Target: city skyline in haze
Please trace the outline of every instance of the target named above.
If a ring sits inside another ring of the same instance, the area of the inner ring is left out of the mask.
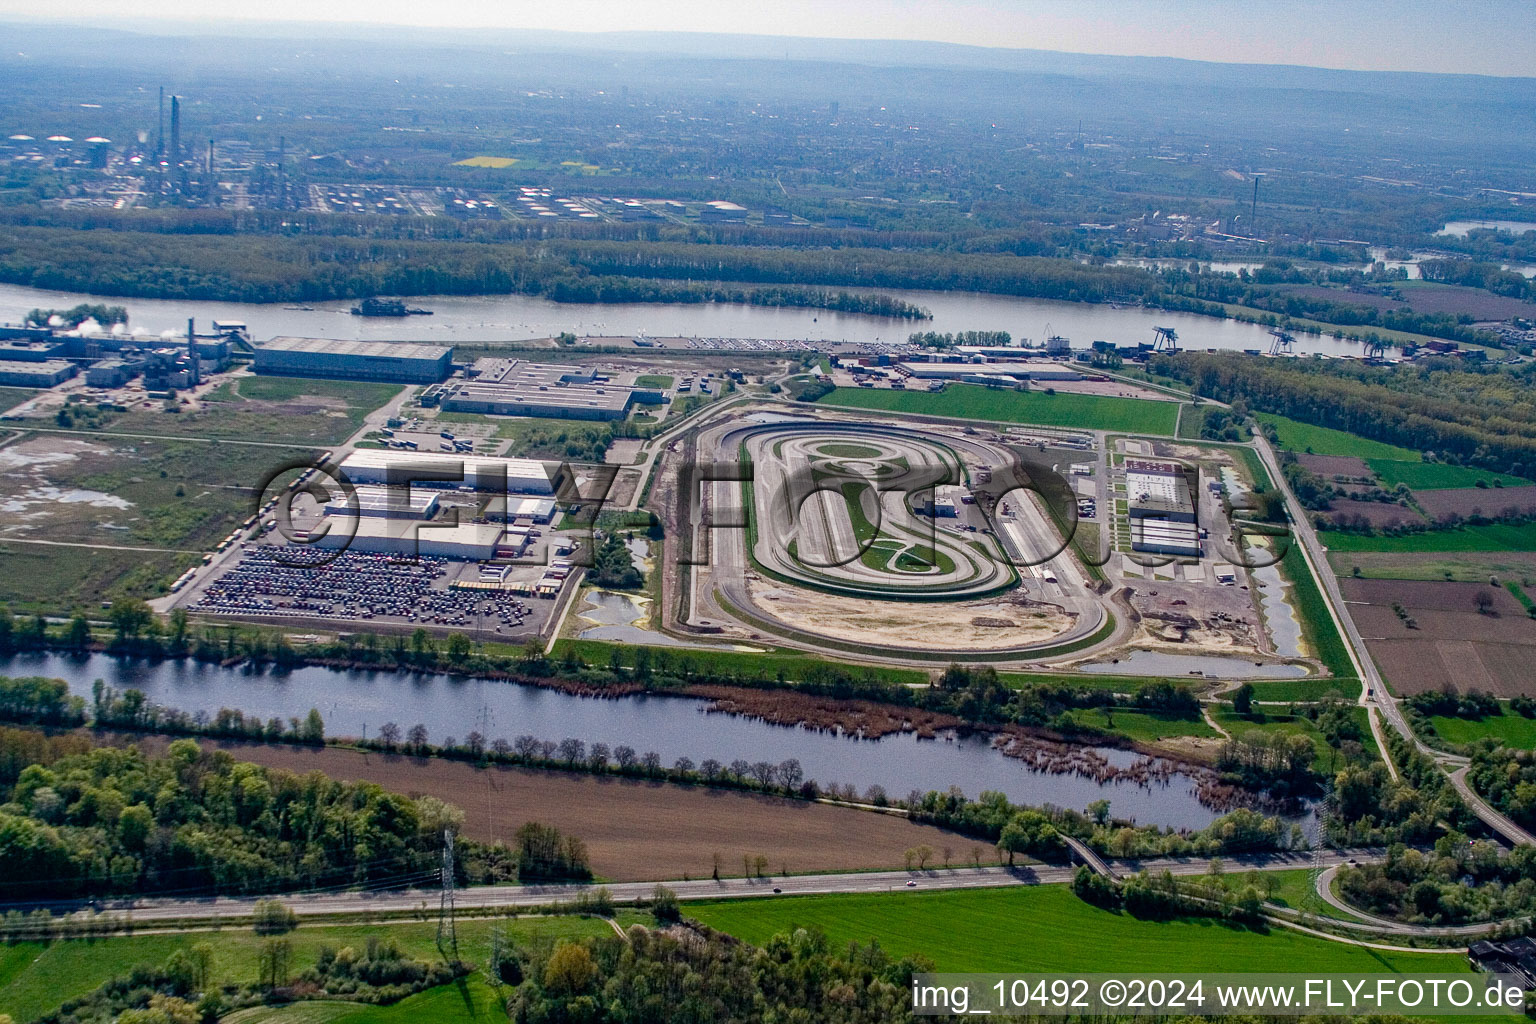
[[[680,32],[949,43],[996,48],[1378,71],[1403,71],[1536,77],[1536,25],[1527,3],[1510,0],[1465,3],[1401,0],[1388,11],[1376,6],[1289,0],[1263,5],[1197,0],[1171,4],[1154,0],[1076,0],[1070,4],[1028,0],[846,0],[780,0],[772,6],[723,0],[569,0],[559,4],[441,0],[431,5],[398,0],[265,0],[254,17],[251,4],[234,0],[162,0],[154,9],[154,22],[121,0],[57,0],[48,7],[46,20],[163,28],[176,23],[217,32],[220,21],[247,34],[274,23],[327,23],[329,32],[355,25],[583,32]],[[41,19],[31,0],[0,0],[0,18]]]

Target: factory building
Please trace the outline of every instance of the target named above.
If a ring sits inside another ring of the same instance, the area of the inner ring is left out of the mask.
[[[31,362],[38,363],[66,358],[70,354],[65,341],[49,338],[38,340],[13,340],[0,345],[0,361],[9,362]]]
[[[1200,535],[1193,502],[1183,467],[1176,463],[1139,459],[1127,459],[1124,466],[1133,551],[1157,554],[1200,557],[1201,552]]]
[[[664,399],[661,390],[617,384],[601,373],[559,364],[540,364],[518,359],[489,359],[478,360],[467,372],[468,381],[449,385],[435,398],[442,409],[483,414],[593,420],[617,420],[625,418],[634,404],[658,404]]]
[[[120,359],[105,359],[88,368],[85,375],[87,386],[94,388],[112,388],[121,387],[138,374],[140,368],[138,364],[131,365]]]
[[[982,364],[962,362],[945,363],[923,362],[904,362],[898,365],[901,371],[914,378],[929,380],[962,380],[969,375],[984,374],[988,376],[1013,378],[1017,380],[1058,381],[1082,380],[1082,373],[1068,364],[1036,361],[1032,362],[989,362]]]
[[[509,494],[504,498],[494,499],[486,509],[484,515],[486,519],[495,522],[520,522],[525,521],[538,524],[547,524],[553,519],[557,505],[553,498],[532,496],[521,494]]]
[[[555,494],[559,473],[534,460],[375,449],[359,449],[347,456],[339,468],[354,485],[396,483],[413,474],[443,474],[453,476],[448,480],[420,480],[413,483],[413,487],[448,489],[464,488],[506,494],[549,496]]]
[[[355,486],[356,510],[345,495],[332,500],[323,508],[326,514],[414,520],[429,520],[437,511],[441,491],[425,489],[419,486],[400,486],[392,487],[370,484]]]
[[[526,535],[507,536],[505,527],[501,525],[464,523],[451,525],[375,516],[357,518],[355,531],[331,529],[314,542],[322,548],[340,548],[368,553],[437,557],[475,561],[483,561],[499,557],[520,557],[526,545]]]
[[[49,360],[40,362],[0,362],[0,385],[29,388],[50,388],[75,376],[78,368],[72,363],[60,360]]]
[[[254,366],[256,372],[262,374],[421,384],[437,383],[447,378],[452,370],[452,347],[434,345],[288,337],[276,337],[255,349]]]

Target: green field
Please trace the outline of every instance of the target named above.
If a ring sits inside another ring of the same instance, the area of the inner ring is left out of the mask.
[[[455,983],[428,990],[389,1006],[378,1007],[348,1002],[302,1002],[285,1006],[255,1007],[222,1017],[221,1024],[424,1024],[474,1024],[478,1022],[503,1024],[507,1019],[502,1003],[507,989],[500,994],[487,982],[482,974],[475,973]]]
[[[1284,709],[1257,708],[1251,717],[1238,716],[1229,706],[1223,706],[1218,710],[1213,710],[1213,718],[1237,738],[1250,732],[1293,734],[1305,735],[1313,742],[1316,752],[1314,767],[1320,774],[1329,775],[1338,768],[1338,753],[1326,741],[1311,719],[1283,714]],[[1355,707],[1351,711],[1363,735],[1362,744],[1367,751],[1379,756],[1379,751],[1370,730],[1365,707]]]
[[[1356,568],[1362,578],[1421,580],[1451,580],[1463,582],[1486,582],[1490,576],[1521,581],[1525,586],[1536,589],[1536,559],[1528,552],[1447,552],[1439,553],[1355,552],[1330,552],[1329,562],[1339,576],[1354,575]]]
[[[1505,474],[1469,467],[1419,461],[1371,458],[1366,461],[1385,487],[1392,488],[1402,483],[1412,490],[1453,489],[1476,488],[1480,481],[1492,488],[1496,483],[1505,487],[1529,486],[1530,481]],[[1496,490],[1489,493],[1496,496]]]
[[[1525,552],[1536,551],[1536,529],[1524,524],[1492,523],[1448,529],[1438,529],[1395,536],[1358,534],[1335,531],[1319,531],[1319,539],[1333,552],[1439,553],[1448,552],[1510,551]]]
[[[1366,459],[1380,459],[1413,462],[1421,461],[1422,456],[1420,452],[1369,439],[1342,431],[1303,423],[1270,413],[1256,413],[1260,422],[1275,427],[1278,446],[1297,452],[1309,452],[1321,455],[1354,456]]]
[[[1278,701],[1307,702],[1317,700],[1330,692],[1335,692],[1350,700],[1356,699],[1360,692],[1360,682],[1352,678],[1300,678],[1276,680],[1256,680],[1251,683],[1254,689],[1254,699],[1258,701]]]
[[[69,940],[47,944],[26,942],[0,948],[0,1012],[11,1014],[17,1021],[30,1021],[68,1000],[89,993],[111,977],[129,972],[137,964],[161,965],[172,952],[205,941],[214,947],[213,978],[217,984],[251,982],[258,977],[258,956],[263,940],[247,928],[206,933],[129,936],[92,940]],[[291,964],[295,972],[311,966],[322,945],[364,947],[370,934],[395,939],[405,954],[418,959],[437,959],[435,920],[387,925],[302,926],[288,936],[292,946]],[[461,957],[482,964],[489,955],[492,927],[500,926],[505,939],[517,944],[551,943],[562,937],[596,936],[613,933],[605,921],[577,916],[493,921],[479,918],[458,923]],[[405,1003],[383,1011],[364,1008],[371,1015],[358,1020],[388,1022],[421,1019],[474,1019],[398,1016]],[[452,1005],[458,996],[452,985],[436,991],[443,1006]],[[294,1022],[324,1019],[295,1016],[271,1018]],[[432,1001],[435,993],[427,991],[415,999]]]
[[[1038,391],[1018,392],[957,383],[938,393],[839,387],[818,401],[824,405],[915,414],[1140,434],[1173,435],[1176,426],[1178,403],[1072,394],[1047,395]]]
[[[0,386],[0,415],[40,393],[35,389]]]
[[[1347,648],[1332,617],[1300,544],[1292,542],[1279,563],[1284,575],[1291,582],[1290,595],[1293,608],[1302,626],[1303,637],[1315,655],[1338,678],[1354,677],[1355,669]],[[1324,565],[1319,567],[1324,572],[1329,568]]]
[[[1209,919],[1146,921],[1092,907],[1076,898],[1066,886],[1052,885],[980,890],[786,898],[688,904],[686,914],[754,944],[801,926],[824,931],[834,948],[874,939],[892,955],[922,955],[933,962],[937,971],[992,972],[1272,971],[1369,973],[1431,971],[1461,974],[1470,971],[1463,953],[1415,954],[1387,953],[1321,940],[1278,928],[1262,933]]]
[[[674,376],[662,374],[644,374],[637,377],[634,385],[639,388],[659,388],[664,389],[672,387],[675,381]]]
[[[1137,711],[1092,708],[1073,710],[1067,714],[1078,724],[1124,735],[1133,740],[1151,743],[1165,738],[1180,737],[1217,738],[1218,734],[1201,719],[1178,719],[1159,714]]]
[[[1500,745],[1522,749],[1536,749],[1536,720],[1526,718],[1507,709],[1503,715],[1474,720],[1433,715],[1429,720],[1440,738],[1451,744],[1469,744],[1485,738],[1495,738]]]

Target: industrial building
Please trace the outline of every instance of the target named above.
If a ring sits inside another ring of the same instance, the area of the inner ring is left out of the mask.
[[[914,501],[915,511],[919,514],[935,518],[957,518],[960,504],[963,503],[963,489],[955,485],[938,485],[923,493]]]
[[[69,354],[67,343],[59,339],[46,338],[39,340],[16,340],[0,344],[0,361],[9,362],[33,362],[38,363],[66,358]]]
[[[507,494],[504,499],[493,500],[483,514],[489,521],[514,522],[525,521],[538,524],[547,524],[553,519],[556,508],[556,502],[553,498],[516,494]]]
[[[1027,362],[904,362],[898,365],[900,371],[913,378],[929,380],[962,380],[971,375],[983,374],[994,377],[1006,377],[1018,380],[1054,381],[1074,381],[1083,379],[1083,374],[1068,364],[1043,361]]]
[[[1177,463],[1140,459],[1127,459],[1124,466],[1133,551],[1157,554],[1199,557],[1201,553],[1200,534],[1193,501],[1183,467]]]
[[[114,388],[122,386],[140,372],[140,367],[136,364],[132,366],[120,359],[105,359],[86,370],[86,384],[93,388]]]
[[[466,373],[468,380],[446,386],[435,398],[442,409],[483,414],[593,420],[617,420],[625,418],[634,404],[658,404],[664,400],[662,390],[613,383],[605,374],[568,365],[534,363],[519,359],[490,358],[477,361]],[[432,399],[423,395],[424,405]]]
[[[520,557],[526,548],[527,534],[519,532],[508,533],[503,525],[466,523],[444,524],[376,516],[357,518],[354,531],[331,529],[315,541],[317,546],[370,553],[436,557],[480,561],[501,557]]]
[[[452,348],[438,345],[288,337],[276,337],[255,349],[254,370],[263,374],[422,384],[438,383],[446,379],[452,371]]]
[[[351,515],[400,519],[423,520],[430,519],[437,511],[441,491],[406,485],[391,487],[369,484],[355,486],[356,506],[344,495],[332,500],[324,508],[325,514]]]
[[[29,388],[50,388],[75,376],[78,369],[75,364],[61,360],[47,360],[42,362],[0,361],[0,385]]]
[[[349,481],[356,485],[398,483],[415,474],[426,476],[433,474],[446,475],[452,479],[414,481],[413,487],[446,489],[465,488],[502,494],[534,495],[547,496],[555,494],[559,473],[534,460],[375,449],[358,449],[347,456],[339,467]]]

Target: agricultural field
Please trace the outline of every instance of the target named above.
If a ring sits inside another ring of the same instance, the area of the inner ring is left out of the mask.
[[[875,940],[891,954],[926,956],[938,971],[993,972],[1136,972],[1245,972],[1274,970],[1278,963],[1293,972],[1439,972],[1461,974],[1470,970],[1462,953],[1411,954],[1389,953],[1330,942],[1279,929],[1260,932],[1204,918],[1149,921],[1096,908],[1079,900],[1065,885],[1045,885],[986,890],[810,897],[688,904],[686,914],[754,944],[780,933],[803,927],[821,929],[835,947]]]
[[[1510,509],[1524,513],[1536,512],[1536,486],[1506,486],[1502,487],[1415,490],[1413,499],[1431,519],[1453,514],[1466,518],[1480,514],[1490,516],[1499,515]]]
[[[1378,459],[1412,462],[1422,461],[1422,454],[1416,451],[1365,438],[1339,430],[1307,424],[1270,413],[1257,413],[1256,417],[1263,423],[1275,428],[1277,446],[1299,453],[1312,453],[1321,455],[1354,457],[1367,460]]]
[[[1451,744],[1467,744],[1491,737],[1502,746],[1529,750],[1536,749],[1536,720],[1526,718],[1511,711],[1506,707],[1502,715],[1475,720],[1442,716],[1433,716],[1428,719],[1440,738]]]
[[[1422,490],[1477,488],[1511,488],[1529,486],[1529,481],[1510,475],[1472,467],[1413,460],[1370,458],[1365,460],[1385,487],[1393,488],[1402,483],[1416,492]]]
[[[1374,552],[1428,554],[1458,552],[1536,552],[1536,531],[1529,524],[1489,523],[1400,535],[1369,535],[1335,531],[1319,531],[1319,540],[1332,551],[1341,553],[1360,552]]]
[[[1490,576],[1521,581],[1536,587],[1536,552],[1359,552],[1330,552],[1329,561],[1337,575],[1358,575],[1365,578],[1415,580],[1451,580],[1465,582],[1486,582]]]
[[[962,384],[950,386],[940,393],[839,387],[818,401],[823,405],[914,414],[1110,431],[1133,434],[1174,435],[1179,407],[1176,402],[1058,393],[1050,396],[1038,391],[1019,392]]]
[[[1348,523],[1360,518],[1367,520],[1377,530],[1403,526],[1427,526],[1426,518],[1416,510],[1393,503],[1388,503],[1340,498],[1333,498],[1327,511],[1320,514],[1334,521]]]
[[[481,769],[463,762],[327,748],[319,749],[207,741],[245,760],[298,773],[319,770],[336,779],[373,781],[398,792],[436,796],[464,808],[466,834],[479,840],[508,839],[521,824],[533,819],[579,837],[587,844],[594,872],[605,880],[622,881],[711,876],[718,853],[721,875],[740,875],[743,855],[766,856],[775,874],[903,868],[907,848],[923,844],[967,858],[975,840],[929,826],[912,824],[900,817],[748,793],[555,771],[504,767]],[[982,863],[992,862],[996,853],[987,846]]]
[[[1532,620],[1519,600],[1504,587],[1481,583],[1344,579],[1340,586],[1370,651],[1394,691],[1406,694],[1452,686],[1459,690],[1480,689],[1508,697],[1532,692],[1531,659],[1536,656],[1536,620]]]
[[[1297,455],[1297,460],[1302,466],[1323,477],[1327,481],[1343,478],[1349,480],[1374,480],[1374,472],[1364,459],[1352,456],[1325,455],[1302,452]]]
[[[27,1022],[141,964],[158,966],[175,951],[205,940],[214,948],[212,976],[216,984],[253,982],[258,976],[258,955],[264,939],[245,928],[210,933],[141,935],[47,943],[24,942],[0,948],[0,1011]],[[417,959],[438,959],[435,921],[326,926],[307,922],[289,935],[294,970],[310,966],[323,946],[363,948],[371,935],[396,941],[405,955]],[[577,917],[493,919],[465,919],[457,924],[461,955],[468,961],[484,963],[489,957],[492,929],[497,927],[511,943],[535,946],[567,938],[612,934],[605,920]],[[400,1015],[410,1001],[436,1003],[433,995],[442,989],[427,992],[383,1011],[351,1005],[370,1014],[354,1018],[360,1022],[457,1019]],[[304,1022],[338,1019],[330,1016],[307,1016],[299,1011],[316,1009],[301,1006],[280,1017],[253,1016],[241,1019]]]
[[[1360,684],[1356,679],[1304,678],[1300,679],[1256,680],[1251,683],[1254,688],[1254,700],[1262,702],[1309,702],[1318,700],[1332,692],[1352,701],[1360,695]]]
[[[519,162],[518,158],[481,155],[477,156],[454,162],[454,166],[459,166],[498,169],[504,169],[512,166]]]

